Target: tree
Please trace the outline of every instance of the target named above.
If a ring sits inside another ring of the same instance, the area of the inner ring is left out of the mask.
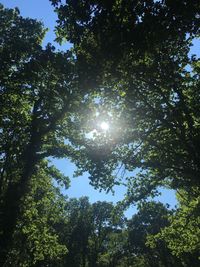
[[[56,28],[59,42],[65,38],[73,44],[77,55],[80,73],[86,86],[95,82],[101,78],[105,79],[104,74],[115,76],[116,79],[123,75],[121,70],[125,62],[130,58],[129,62],[134,61],[142,60],[146,57],[158,52],[157,50],[173,53],[173,50],[178,44],[179,48],[185,43],[186,34],[194,35],[199,33],[199,25],[198,16],[200,7],[198,1],[164,1],[148,1],[142,0],[134,1],[132,0],[128,2],[122,0],[118,1],[114,0],[110,1],[74,1],[50,0],[58,16],[58,24]],[[173,45],[170,49],[169,45]]]
[[[94,141],[87,141],[83,152],[91,157],[82,161],[82,170],[87,166],[91,174],[91,182],[97,187],[110,189],[113,185],[121,182],[112,171],[121,166],[130,171],[137,170],[137,174],[128,177],[123,181],[128,181],[127,204],[143,200],[156,191],[158,186],[163,186],[177,190],[191,197],[195,201],[188,202],[188,210],[183,205],[172,218],[171,225],[165,228],[161,232],[168,248],[176,255],[183,255],[190,247],[194,254],[189,253],[193,260],[198,259],[196,254],[198,234],[193,236],[199,220],[197,200],[199,192],[200,154],[199,144],[200,136],[199,121],[200,115],[199,104],[199,59],[193,54],[190,58],[188,54],[193,38],[199,38],[199,19],[200,6],[198,1],[69,1],[65,3],[58,0],[52,0],[59,18],[57,28],[58,39],[66,38],[73,43],[77,57],[80,79],[85,87],[98,88],[102,92],[100,104],[107,113],[108,121],[111,117],[112,131],[107,134],[107,139],[103,140],[97,136]],[[146,266],[145,257],[141,255],[136,264]],[[187,259],[185,265],[189,264],[191,260]],[[176,231],[183,234],[177,236]],[[184,226],[187,231],[182,231]],[[181,246],[186,242],[187,246]],[[187,242],[186,237],[191,239]],[[194,213],[191,211],[196,207]]]
[[[108,252],[109,241],[111,234],[117,232],[117,228],[123,227],[123,214],[121,214],[121,211],[117,211],[113,205],[114,204],[110,203],[104,201],[102,202],[99,201],[93,204],[92,205],[92,231],[89,242],[89,266],[101,266],[102,260],[103,255]]]
[[[51,266],[62,266],[66,265],[72,267],[80,266],[81,267],[92,266],[90,267],[99,266],[97,267],[106,266],[110,266],[111,262],[116,262],[120,259],[114,259],[114,255],[119,253],[121,243],[113,242],[114,238],[119,239],[121,235],[121,230],[124,226],[122,212],[117,211],[112,203],[102,202],[99,201],[93,204],[89,203],[87,196],[79,199],[70,199],[65,202],[65,216],[66,220],[57,225],[56,232],[60,237],[61,242],[66,245],[68,252],[62,260],[61,262],[53,262]],[[110,248],[110,247],[112,247],[112,252]]]
[[[92,157],[88,160],[83,160],[83,168],[87,166],[91,174],[92,183],[100,187],[104,186],[109,188],[118,181],[111,176],[112,172],[119,164],[123,164],[127,170],[142,170],[136,177],[131,177],[129,184],[129,202],[136,201],[147,196],[160,185],[169,186],[174,189],[181,188],[185,190],[194,186],[199,187],[199,174],[200,170],[199,159],[199,104],[199,61],[195,56],[189,57],[188,53],[194,37],[198,37],[199,31],[199,22],[198,18],[200,7],[198,1],[175,1],[179,6],[174,4],[174,1],[115,1],[69,1],[65,4],[61,1],[53,0],[52,2],[59,17],[57,31],[59,39],[66,38],[73,43],[77,58],[79,77],[85,87],[98,88],[103,92],[103,106],[105,110],[112,106],[114,115],[118,122],[124,122],[124,127],[115,128],[114,134],[110,136],[109,140],[98,142],[97,150],[94,143],[86,143],[84,153]],[[99,151],[97,159],[95,151]],[[191,71],[186,71],[189,66]]]
[[[169,224],[168,216],[172,213],[161,203],[151,202],[145,202],[140,205],[138,213],[134,215],[128,222],[128,227],[127,231],[128,231],[130,254],[135,255],[136,261],[143,259],[145,262],[145,266],[153,267],[158,266],[183,266],[180,260],[171,254],[170,250],[166,246],[165,242],[158,242],[156,246],[152,249],[147,246],[148,235],[154,235],[160,232],[164,228],[168,226]],[[133,258],[133,263],[135,261]]]
[[[105,251],[100,255],[99,260],[99,266],[113,267],[120,266],[131,266],[127,259],[129,257],[130,259],[130,255],[127,249],[127,232],[125,229],[125,223],[123,226],[117,229],[113,229],[113,231],[109,233],[105,245]]]
[[[48,266],[54,261],[60,262],[61,260],[67,252],[66,246],[61,241],[60,234],[56,227],[61,224],[66,223],[67,219],[64,208],[66,204],[66,201],[60,193],[58,189],[52,183],[52,178],[57,179],[63,179],[62,175],[52,167],[48,167],[48,162],[43,161],[40,165],[40,168],[31,179],[31,192],[25,196],[23,203],[23,212],[20,220],[18,220],[13,238],[14,240],[11,248],[10,246],[5,266]]]
[[[31,191],[31,177],[37,172],[40,163],[45,157],[52,156],[76,156],[75,145],[69,141],[71,135],[71,141],[76,140],[76,134],[79,134],[74,122],[74,117],[79,110],[83,109],[85,91],[79,89],[77,85],[77,79],[76,70],[73,57],[71,52],[56,52],[54,47],[49,44],[44,50],[40,44],[45,32],[41,23],[31,19],[25,19],[20,16],[18,10],[4,9],[2,5],[0,6],[1,20],[1,42],[0,53],[1,63],[1,96],[2,110],[0,118],[1,136],[1,169],[0,192],[1,200],[0,205],[1,221],[0,219],[1,237],[0,247],[1,253],[1,260],[2,266],[6,259],[6,255],[11,245],[12,236],[23,205],[23,198]]]
[[[62,239],[66,245],[68,249],[68,253],[65,257],[63,262],[61,266],[68,265],[66,266],[76,267],[80,266],[85,267],[87,266],[88,258],[89,242],[89,238],[91,234],[92,229],[91,220],[91,205],[87,197],[83,197],[79,199],[69,199],[65,204],[65,212],[67,220],[65,224],[58,226],[60,227],[56,230],[61,233]]]
[[[192,265],[194,266],[198,266],[200,261],[199,250],[199,241],[200,235],[199,226],[199,197],[195,197],[188,193],[183,191],[178,191],[177,195],[179,202],[179,206],[177,210],[170,216],[169,215],[169,220],[170,224],[162,229],[160,232],[155,235],[150,235],[148,238],[148,243],[152,248],[161,240],[165,242],[170,250],[175,256],[179,258],[188,266]]]

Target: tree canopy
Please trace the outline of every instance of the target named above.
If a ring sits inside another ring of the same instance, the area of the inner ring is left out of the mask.
[[[106,139],[106,145],[110,144],[110,149],[106,149],[105,158],[102,154],[95,163],[94,158],[97,150],[90,144],[89,150],[93,151],[89,165],[94,179],[100,180],[103,165],[102,177],[106,177],[105,165],[108,174],[116,167],[116,162],[124,164],[126,169],[131,170],[138,168],[142,170],[137,179],[131,179],[129,184],[133,183],[133,191],[138,186],[146,184],[146,189],[142,197],[157,186],[164,184],[176,189],[181,188],[187,189],[192,186],[199,186],[199,93],[199,59],[195,56],[189,56],[188,52],[192,44],[192,39],[199,36],[199,3],[195,1],[177,1],[176,6],[174,1],[108,1],[68,1],[64,3],[60,1],[51,1],[58,15],[58,23],[57,30],[58,38],[66,38],[73,43],[77,59],[79,78],[83,85],[104,91],[104,109],[113,110],[113,122],[115,118],[118,123],[115,127],[118,137],[110,135],[110,143]],[[105,151],[105,139],[103,140],[101,149]],[[104,164],[110,160],[110,164]],[[123,128],[121,131],[120,122]],[[88,143],[85,149],[88,150]],[[131,191],[132,196],[136,195]]]
[[[42,23],[32,19],[21,17],[18,9],[7,9],[0,5],[0,78],[1,113],[0,118],[0,261],[2,266],[20,266],[123,267],[127,266],[138,267],[199,266],[199,185],[200,163],[200,93],[199,88],[200,62],[198,56],[188,54],[195,38],[199,38],[200,20],[200,2],[195,0],[132,1],[116,0],[109,1],[91,0],[50,0],[58,16],[56,30],[58,43],[66,39],[74,45],[70,51],[57,51],[50,43],[44,48],[41,43],[46,31]],[[70,179],[49,163],[49,157],[68,158],[77,165],[77,176],[88,170],[90,176],[90,182],[95,188],[111,190],[115,184],[128,187],[124,202],[116,204],[105,202],[90,203],[87,197],[76,199],[69,199],[61,194],[60,187],[69,188]],[[161,203],[150,200],[149,196],[154,196],[160,186],[177,191],[178,206],[174,211]],[[127,206],[138,203],[138,211],[130,220],[122,214]],[[102,123],[107,125],[106,129],[101,127]]]

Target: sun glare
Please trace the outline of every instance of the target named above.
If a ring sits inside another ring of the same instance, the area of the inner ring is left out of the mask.
[[[107,131],[109,128],[109,124],[105,122],[102,122],[100,125],[101,129],[105,131]]]

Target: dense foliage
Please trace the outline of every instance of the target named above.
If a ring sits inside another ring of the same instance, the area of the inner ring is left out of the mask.
[[[1,101],[2,105],[0,121],[1,127],[1,186],[0,191],[1,201],[0,206],[1,218],[0,222],[1,230],[1,260],[4,261],[4,255],[9,247],[16,224],[22,208],[22,199],[30,190],[31,184],[31,178],[40,168],[40,163],[45,157],[52,156],[60,157],[65,155],[72,156],[73,152],[72,146],[66,144],[66,140],[71,137],[75,138],[74,128],[71,126],[74,115],[77,111],[77,106],[81,109],[85,92],[78,90],[76,79],[76,73],[73,58],[70,52],[55,52],[53,47],[49,44],[44,50],[40,44],[45,31],[41,23],[31,19],[25,19],[20,16],[17,9],[13,10],[5,9],[1,6],[0,8],[1,16],[1,44],[0,48],[1,66]],[[65,177],[55,172],[55,178],[65,183]]]
[[[113,100],[113,113],[122,124],[124,131],[119,131],[120,138],[110,137],[111,148],[106,154],[107,158],[113,158],[113,161],[122,162],[126,169],[133,170],[137,168],[144,170],[137,181],[131,181],[134,189],[138,185],[146,183],[147,193],[158,185],[168,183],[173,188],[188,188],[188,186],[199,186],[199,174],[200,170],[199,159],[199,77],[199,60],[194,56],[190,57],[188,54],[193,38],[199,35],[199,22],[198,18],[200,9],[199,1],[177,1],[176,5],[171,1],[67,1],[66,5],[60,0],[51,2],[56,6],[58,17],[58,38],[65,38],[74,43],[74,48],[78,61],[78,69],[81,82],[87,86],[103,88],[107,97],[104,101],[105,105],[109,105]],[[100,179],[99,161],[93,163],[92,173],[97,172],[96,179]],[[103,174],[105,181],[105,172]],[[107,169],[109,171],[110,164]]]
[[[41,23],[31,19],[22,18],[18,9],[6,9],[0,4],[0,94],[1,98],[0,135],[0,266],[20,266],[123,267],[169,267],[173,266],[198,267],[200,263],[199,245],[200,235],[199,179],[200,169],[200,93],[199,88],[200,62],[198,56],[189,54],[191,45],[199,35],[200,1],[179,1],[165,0],[161,1],[85,0],[50,0],[58,14],[57,37],[58,42],[66,39],[75,45],[71,51],[59,52],[49,43],[44,49],[41,44],[46,31]],[[114,204],[105,202],[90,203],[87,197],[79,199],[69,199],[60,193],[60,186],[68,188],[70,180],[49,163],[48,157],[69,158],[78,166],[77,175],[81,175],[85,170],[90,173],[91,184],[96,188],[112,190],[113,185],[127,185],[127,193],[123,203]],[[161,203],[150,201],[148,197],[156,194],[160,185],[177,191],[178,207],[174,210],[170,210]],[[132,203],[138,203],[138,212],[130,219],[125,218],[123,211]],[[109,122],[110,130],[105,132],[98,127],[98,120]],[[126,171],[132,172],[126,176]]]

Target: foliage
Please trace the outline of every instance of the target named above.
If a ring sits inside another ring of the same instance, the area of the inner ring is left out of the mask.
[[[67,39],[75,45],[72,51],[57,52],[51,44],[42,49],[41,42],[46,30],[41,23],[31,19],[22,18],[18,10],[5,9],[0,4],[0,71],[1,81],[0,88],[2,109],[0,116],[0,216],[0,261],[2,266],[55,266],[112,267],[139,266],[143,267],[186,266],[199,266],[199,215],[200,131],[199,86],[200,64],[197,56],[187,56],[193,39],[199,35],[199,1],[139,1],[129,1],[69,0],[64,3],[60,0],[51,0],[58,15],[57,40]],[[90,204],[87,198],[66,200],[53,185],[53,181],[68,187],[69,179],[63,175],[53,166],[48,166],[44,159],[48,157],[68,157],[76,163],[79,176],[85,171],[90,171],[90,179],[93,186],[110,190],[116,184],[126,184],[128,188],[125,205],[142,200],[138,208],[138,213],[126,222],[120,209],[111,203],[101,202]],[[160,203],[143,201],[150,195],[155,194],[159,185],[178,190],[180,205],[175,212],[170,211]],[[110,122],[110,130],[105,133],[96,126],[99,119]],[[123,170],[137,171],[123,178]],[[94,136],[87,137],[95,129]]]
[[[131,218],[128,223],[129,247],[130,252],[134,255],[138,256],[145,261],[145,266],[183,266],[178,258],[174,257],[163,241],[158,242],[154,248],[154,249],[148,247],[146,243],[148,239],[149,235],[154,235],[160,232],[164,228],[169,225],[168,217],[171,213],[162,203],[150,202],[144,203],[140,206],[138,213]]]
[[[54,0],[52,2],[58,15],[58,22],[57,29],[59,38],[66,38],[74,44],[74,48],[77,58],[77,65],[80,80],[84,87],[99,88],[103,91],[101,104],[106,111],[111,104],[113,109],[113,115],[123,126],[118,130],[115,124],[115,135],[108,136],[108,140],[98,140],[98,146],[91,142],[86,142],[83,154],[91,158],[83,157],[81,168],[90,170],[92,183],[96,186],[110,188],[114,184],[120,182],[111,176],[114,169],[121,164],[128,170],[140,170],[141,172],[128,180],[129,190],[129,202],[137,201],[147,196],[160,185],[169,186],[174,189],[181,188],[187,189],[193,186],[199,186],[199,129],[199,68],[199,61],[195,56],[189,57],[188,53],[194,37],[198,37],[199,31],[199,1],[176,1],[177,6],[171,1],[69,1],[65,2]],[[192,68],[189,73],[188,68]]]
[[[106,74],[107,76],[114,75],[116,79],[124,75],[121,70],[124,65],[129,66],[123,63],[133,62],[145,59],[148,63],[150,55],[161,51],[166,53],[171,54],[179,43],[181,48],[187,33],[193,35],[199,33],[199,23],[198,19],[199,11],[199,1],[186,1],[182,2],[181,0],[173,1],[146,1],[142,0],[134,1],[125,1],[121,0],[103,1],[83,0],[74,1],[50,0],[58,16],[58,24],[56,28],[59,42],[64,38],[73,43],[77,55],[80,72],[81,77],[86,86],[92,85]],[[174,45],[170,49],[169,45]]]
[[[20,209],[23,205],[23,199],[30,191],[30,186],[31,178],[38,170],[38,164],[46,157],[50,156],[59,157],[76,155],[75,149],[71,143],[66,144],[66,139],[74,138],[78,132],[73,125],[74,114],[85,104],[83,98],[85,91],[80,91],[77,86],[75,65],[71,52],[55,52],[55,48],[49,44],[44,50],[40,44],[45,32],[41,23],[31,19],[25,19],[21,17],[18,10],[4,9],[2,5],[0,6],[1,18],[1,44],[0,48],[1,72],[1,98],[2,108],[0,117],[1,155],[0,206],[1,218],[0,222],[1,230],[1,260],[3,264],[12,239],[17,220],[20,216]],[[67,180],[61,176],[57,178],[67,184]]]
[[[66,222],[67,219],[64,210],[65,201],[53,185],[51,176],[49,175],[50,169],[44,161],[40,166],[40,170],[32,177],[30,185],[31,189],[29,194],[25,198],[23,202],[23,214],[17,224],[14,236],[14,242],[6,263],[6,266],[48,266],[47,262],[58,261],[68,252],[66,246],[60,242],[59,234],[56,230],[56,226],[62,222]]]
[[[174,255],[183,259],[188,265],[193,264],[193,266],[199,266],[199,241],[200,235],[199,231],[200,227],[199,216],[199,196],[195,197],[188,193],[183,191],[181,191],[176,194],[178,194],[179,203],[179,207],[174,214],[169,217],[170,225],[162,229],[161,232],[153,236],[149,236],[148,240],[148,244],[153,247],[154,247],[159,240],[163,240],[167,245]]]
[[[112,235],[117,234],[118,227],[122,226],[122,214],[119,214],[111,203],[103,202],[98,202],[90,204],[87,197],[83,197],[79,199],[69,199],[65,204],[65,215],[67,220],[64,224],[60,224],[58,228],[57,227],[57,232],[60,233],[62,242],[66,245],[68,249],[68,253],[65,257],[60,266],[66,265],[75,267],[76,266],[102,266],[102,262],[105,255],[108,251],[108,248],[112,238]],[[115,243],[114,248],[115,246],[117,250],[118,245]]]

